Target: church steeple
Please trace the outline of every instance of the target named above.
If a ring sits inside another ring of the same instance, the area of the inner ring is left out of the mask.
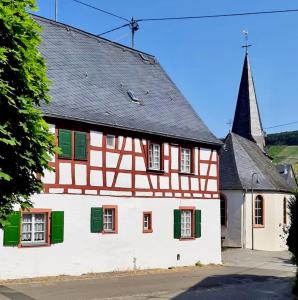
[[[247,51],[247,43],[246,46],[246,51],[242,73],[237,102],[235,114],[232,128],[232,132],[257,143],[261,150],[265,152],[265,139],[260,116],[256,95],[255,90],[253,79]]]

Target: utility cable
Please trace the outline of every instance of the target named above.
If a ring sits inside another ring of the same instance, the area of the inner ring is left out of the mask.
[[[99,8],[78,0],[72,0],[75,2],[88,7],[96,10],[101,12],[115,17],[126,21],[129,22],[130,22],[130,20],[126,18],[119,16],[115,14]],[[119,26],[118,30],[120,28]]]
[[[298,121],[293,121],[295,122],[286,123],[278,125],[267,127],[263,129],[269,129],[274,128],[281,127],[289,125],[296,124],[298,123]]]

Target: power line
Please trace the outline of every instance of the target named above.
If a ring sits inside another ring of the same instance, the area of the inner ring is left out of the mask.
[[[177,20],[197,19],[217,18],[228,17],[244,16],[255,15],[268,14],[285,13],[294,12],[298,12],[298,9],[289,9],[285,10],[274,10],[268,11],[250,12],[236,13],[224,14],[208,15],[194,16],[174,17],[154,18],[150,18],[138,19],[136,20],[137,22],[154,21]]]
[[[78,0],[72,0],[75,2],[88,7],[96,10],[101,12],[115,17],[126,21],[129,22],[131,21],[128,19],[115,14],[99,8]],[[111,32],[110,30],[109,32]]]
[[[97,36],[101,36],[114,31],[118,30],[122,28],[130,25],[130,23],[126,23],[128,24],[125,24],[121,26],[115,28],[102,33],[97,35]]]
[[[269,127],[263,128],[265,129],[269,129],[274,128],[281,127],[289,125],[296,124],[298,123],[298,121],[293,121],[295,122],[286,123],[282,124]]]
[[[298,9],[288,9],[286,10],[276,10],[266,11],[250,12],[236,13],[224,14],[208,15],[194,16],[174,17],[154,18],[150,18],[136,19],[135,22],[140,22],[157,21],[161,21],[182,20],[198,19],[219,18],[229,17],[246,16],[259,15],[268,14],[287,13],[294,12],[298,12]],[[106,33],[103,33],[99,35],[102,35]],[[73,0],[76,1],[78,0]]]

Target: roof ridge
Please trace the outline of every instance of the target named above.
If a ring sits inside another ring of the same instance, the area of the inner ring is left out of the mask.
[[[69,28],[81,34],[83,34],[91,38],[93,38],[101,40],[105,42],[107,42],[117,47],[123,48],[134,53],[147,55],[148,56],[155,59],[156,63],[158,63],[156,57],[153,55],[149,53],[139,50],[130,47],[116,42],[110,40],[99,36],[97,35],[67,24],[60,22],[52,20],[53,19],[46,18],[42,16],[31,13],[30,14],[31,16],[40,20],[57,26]]]

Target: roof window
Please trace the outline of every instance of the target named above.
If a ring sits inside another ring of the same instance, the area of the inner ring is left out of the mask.
[[[135,91],[129,90],[127,92],[133,102],[140,103],[140,98],[138,98],[134,92]]]

